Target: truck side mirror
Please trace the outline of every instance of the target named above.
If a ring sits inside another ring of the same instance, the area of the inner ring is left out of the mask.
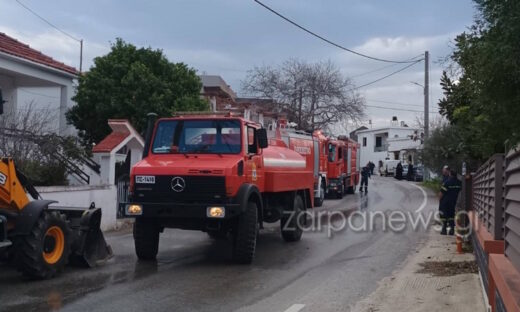
[[[265,128],[261,128],[256,130],[256,134],[258,142],[259,147],[262,148],[267,148],[268,146],[268,141],[267,132]]]
[[[157,114],[152,112],[147,114],[147,128],[145,138],[145,143],[142,156],[143,159],[147,157],[148,155],[151,143],[151,139],[153,132],[154,127],[156,118],[157,118]]]

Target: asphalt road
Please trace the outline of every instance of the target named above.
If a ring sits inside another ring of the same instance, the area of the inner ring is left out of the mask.
[[[425,193],[413,183],[375,176],[370,182],[369,194],[346,195],[342,200],[328,199],[316,212],[324,215],[313,219],[316,228],[321,220],[321,231],[307,231],[300,242],[286,243],[281,239],[278,223],[268,225],[260,234],[255,259],[252,265],[237,265],[230,261],[230,243],[226,241],[213,241],[205,233],[168,229],[161,235],[160,248],[157,263],[139,263],[135,255],[131,230],[106,234],[116,256],[103,266],[93,269],[69,267],[57,278],[44,281],[24,281],[17,272],[4,264],[0,265],[0,311],[44,311],[61,309],[65,311],[286,311],[346,311],[358,301],[376,289],[378,282],[400,266],[409,254],[414,252],[418,242],[426,237],[423,229],[413,230],[408,226],[404,231],[396,232],[383,227],[383,217],[375,218],[374,229],[359,230],[363,224],[362,213],[399,211],[412,212],[424,205]],[[339,228],[345,220],[344,216],[351,216],[352,227],[329,236],[329,230]],[[433,201],[431,197],[423,212],[433,209]],[[328,212],[335,212],[330,218]]]

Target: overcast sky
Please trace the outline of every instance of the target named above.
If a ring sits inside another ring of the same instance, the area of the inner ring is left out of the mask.
[[[357,86],[375,80],[404,66],[399,64],[388,67],[389,64],[365,59],[328,45],[280,19],[251,0],[110,1],[106,0],[74,1],[51,1],[19,0],[33,10],[73,36],[84,39],[84,68],[91,67],[94,57],[107,53],[116,36],[138,46],[149,46],[162,49],[171,61],[184,62],[203,73],[221,75],[240,96],[240,85],[247,71],[256,65],[280,63],[289,58],[298,58],[312,62],[330,59],[338,65],[346,76],[353,77]],[[357,51],[381,58],[403,60],[430,51],[432,60],[431,81],[432,111],[437,111],[436,104],[441,95],[439,79],[443,67],[437,60],[449,54],[452,39],[471,24],[475,10],[471,0],[395,0],[391,1],[349,0],[262,0],[268,5],[290,18],[331,40]],[[79,44],[41,21],[13,0],[0,0],[0,30],[68,65],[79,67]],[[422,110],[423,97],[421,88],[409,82],[424,83],[424,63],[419,63],[409,69],[380,82],[361,89],[367,105],[414,110]],[[395,115],[411,124],[419,113],[368,107],[366,122],[371,119],[374,125],[383,126]],[[403,103],[398,105],[384,102]]]

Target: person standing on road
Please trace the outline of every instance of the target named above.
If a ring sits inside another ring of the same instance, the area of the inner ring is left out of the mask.
[[[440,218],[442,222],[442,226],[441,235],[447,235],[447,227],[450,227],[449,235],[454,235],[455,225],[454,219],[455,217],[455,209],[458,196],[461,189],[461,182],[457,179],[457,175],[455,171],[451,170],[449,176],[443,184],[441,188],[440,199],[440,207],[439,205]]]
[[[369,163],[367,163],[367,165],[362,168],[361,173],[361,181],[360,192],[363,192],[363,186],[365,186],[365,193],[369,192],[368,191],[368,180],[370,177],[370,170]]]
[[[413,174],[414,176],[413,169],[414,171],[413,164],[410,162],[408,166],[407,176],[407,180],[410,181],[414,180],[413,179]]]
[[[450,169],[448,165],[445,165],[442,170],[442,183],[444,183],[449,179],[450,175]]]
[[[375,164],[373,162],[369,161],[370,176],[371,175],[375,174],[374,173]]]
[[[395,178],[399,180],[402,180],[403,176],[403,167],[401,163],[400,161],[396,167],[396,173]]]

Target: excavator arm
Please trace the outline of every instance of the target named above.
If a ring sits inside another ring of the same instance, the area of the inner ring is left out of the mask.
[[[26,193],[26,189],[33,197],[37,195],[37,191],[28,183],[26,178],[21,173],[17,173],[14,162],[11,158],[3,158],[0,162],[0,210],[12,211],[12,212],[16,213],[22,210],[30,201]],[[20,174],[21,179],[18,178]]]

